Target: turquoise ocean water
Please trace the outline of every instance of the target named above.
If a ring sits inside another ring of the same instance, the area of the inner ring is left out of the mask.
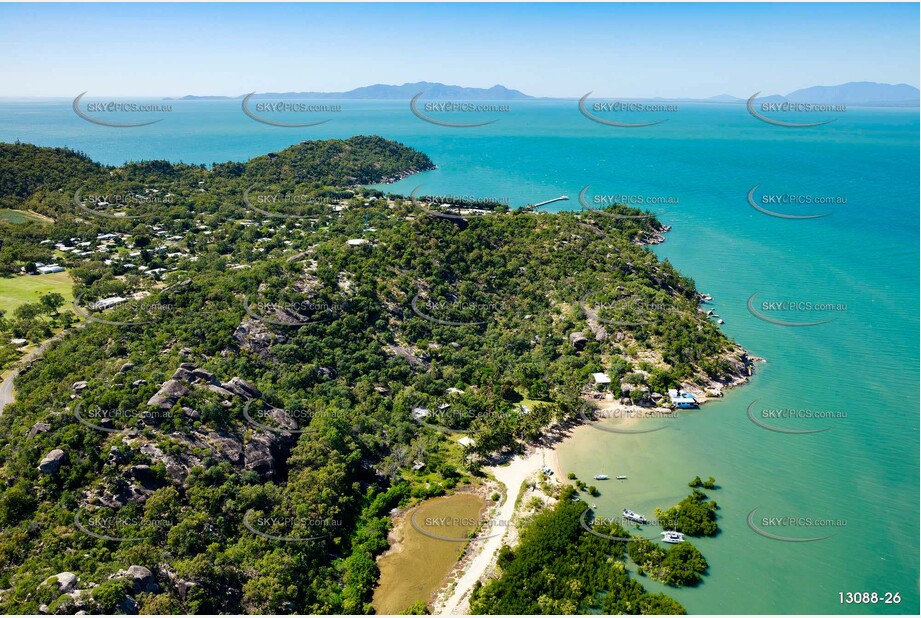
[[[673,229],[655,250],[711,295],[726,332],[753,354],[766,358],[751,383],[653,433],[624,435],[584,428],[560,449],[561,466],[585,479],[600,471],[629,475],[627,482],[602,484],[597,513],[614,517],[625,507],[651,515],[654,508],[672,505],[689,491],[685,484],[695,475],[716,477],[721,489],[710,494],[720,505],[720,536],[695,542],[712,565],[704,583],[695,589],[665,590],[694,613],[917,613],[919,606],[919,185],[919,123],[917,110],[851,109],[821,127],[790,129],[759,122],[738,105],[682,104],[662,125],[629,129],[604,126],[579,115],[574,102],[512,103],[511,111],[445,118],[456,122],[495,119],[489,126],[461,129],[431,125],[413,116],[404,102],[342,102],[342,113],[310,115],[330,122],[297,130],[264,125],[245,117],[236,101],[173,102],[172,112],[145,116],[164,120],[148,127],[121,129],[93,125],[75,116],[67,101],[0,101],[0,140],[73,147],[106,164],[155,158],[196,163],[246,159],[305,140],[378,133],[428,153],[439,168],[389,185],[388,190],[407,194],[421,184],[423,194],[506,198],[513,207],[568,194],[549,209],[579,208],[574,198],[589,184],[588,195],[631,195],[677,199],[660,218]],[[847,203],[824,206],[768,206],[787,213],[833,212],[822,219],[790,220],[766,216],[747,205],[746,194],[757,184],[757,193],[844,197]],[[754,318],[745,303],[757,291],[757,302],[787,300],[840,305],[838,312],[762,312],[780,320],[835,319],[813,327],[785,327]],[[794,435],[765,430],[749,420],[746,410],[757,399],[754,409],[802,409],[843,412],[847,416],[830,420],[765,418],[764,422],[785,429],[832,428],[820,433]],[[881,601],[874,605],[840,605],[839,592],[877,592]],[[756,527],[790,539],[834,535],[815,542],[783,542],[757,535],[746,522],[752,510]],[[881,603],[885,592],[900,593],[899,605]],[[778,517],[811,518],[813,522],[776,523]],[[834,520],[835,526],[815,525],[815,520]],[[651,590],[666,589],[641,577]]]

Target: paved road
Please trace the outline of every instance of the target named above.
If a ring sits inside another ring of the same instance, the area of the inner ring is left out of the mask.
[[[17,364],[17,368],[10,372],[8,376],[0,382],[0,415],[2,415],[4,409],[8,404],[13,403],[15,396],[13,385],[15,377],[19,374],[21,367],[41,356],[50,344],[64,336],[68,331],[64,331],[39,345],[38,347],[24,356]],[[78,327],[83,325],[81,323]]]

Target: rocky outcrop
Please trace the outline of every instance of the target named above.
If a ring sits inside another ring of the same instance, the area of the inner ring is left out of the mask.
[[[233,377],[228,381],[221,384],[212,371],[197,367],[194,363],[182,362],[174,372],[169,380],[163,383],[158,392],[147,402],[148,406],[164,409],[169,409],[182,397],[187,395],[190,391],[186,384],[215,393],[223,399],[228,400],[236,396],[247,400],[262,397],[261,391],[253,384],[238,377]],[[231,405],[225,401],[224,406]]]
[[[200,368],[196,368],[192,370],[192,377],[197,380],[201,380],[207,383],[214,384],[217,382],[214,374],[207,370]]]
[[[608,337],[608,333],[600,321],[597,310],[596,310],[584,303],[581,303],[581,307],[585,315],[586,321],[590,329],[594,335],[596,341],[605,341]]]
[[[126,596],[121,602],[117,604],[115,612],[116,614],[127,615],[137,615],[139,608],[138,604],[134,598],[130,596]]]
[[[153,573],[145,567],[137,565],[132,565],[128,569],[120,570],[109,578],[114,579],[123,578],[129,581],[132,594],[145,593],[153,593],[158,591],[159,587],[155,580]]]
[[[234,377],[230,381],[220,384],[221,388],[231,392],[245,399],[254,399],[263,397],[261,391],[252,384],[238,377]]]
[[[60,449],[54,449],[45,455],[37,467],[38,471],[45,474],[54,474],[58,472],[62,464],[66,463],[67,459],[66,453]]]
[[[47,423],[41,422],[36,422],[30,429],[28,433],[28,438],[34,438],[37,434],[42,433],[48,433],[51,429],[51,425]]]
[[[164,409],[169,409],[182,397],[189,393],[189,389],[180,382],[174,379],[170,379],[163,384],[160,389],[147,403],[148,406]]]
[[[199,388],[203,388],[219,395],[221,398],[226,399],[232,398],[235,394],[220,386],[213,384],[195,384],[195,386]]]
[[[264,478],[273,478],[276,472],[275,465],[275,455],[272,451],[277,451],[277,444],[278,440],[272,436],[265,434],[257,434],[246,443],[244,451],[244,465],[245,469],[254,471]]]
[[[572,346],[577,350],[583,350],[588,343],[588,339],[583,332],[574,332],[569,335],[569,340]]]
[[[171,380],[177,381],[190,382],[194,381],[194,377],[191,371],[188,369],[180,366],[176,370],[171,377]]]
[[[256,353],[264,358],[269,356],[269,351],[272,346],[286,342],[287,338],[283,335],[273,332],[264,322],[247,316],[234,332],[233,336],[240,348]]]
[[[413,349],[407,346],[390,344],[385,344],[385,350],[398,357],[405,359],[411,366],[421,368],[427,370],[430,365],[427,355],[416,354]]]
[[[139,439],[136,448],[155,462],[164,463],[168,477],[182,483],[193,467],[203,465],[205,459],[209,456],[228,463],[237,468],[255,471],[265,480],[275,478],[295,437],[287,432],[256,431],[246,442],[240,434],[224,431],[195,430],[187,432],[175,432],[168,435],[170,439],[182,447],[166,453],[156,444]],[[125,491],[130,491],[129,486],[134,488],[134,494],[113,495],[114,499],[147,500],[143,495],[157,486],[153,483],[140,482],[122,486]],[[142,466],[133,466],[127,476],[137,479]],[[280,417],[279,423],[296,426],[289,418]]]
[[[76,589],[78,578],[74,573],[68,572],[61,572],[47,579],[43,584],[55,586],[60,593],[68,593]]]
[[[137,465],[130,468],[121,476],[106,479],[102,484],[103,488],[101,492],[94,492],[89,495],[88,502],[97,503],[110,508],[116,509],[124,507],[132,503],[144,503],[161,485],[150,467],[145,465]]]

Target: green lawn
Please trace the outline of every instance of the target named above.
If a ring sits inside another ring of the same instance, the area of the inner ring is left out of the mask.
[[[0,218],[14,224],[24,223],[28,221],[34,221],[46,223],[52,223],[52,221],[36,214],[26,211],[11,209],[0,209]]]
[[[68,309],[73,299],[72,289],[73,283],[68,272],[62,272],[43,275],[24,275],[8,278],[0,278],[0,310],[5,310],[7,316],[11,316],[14,310],[20,305],[38,301],[41,294],[48,292],[59,292],[69,304],[64,306],[62,310]]]

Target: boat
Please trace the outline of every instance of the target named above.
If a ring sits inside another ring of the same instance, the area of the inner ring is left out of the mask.
[[[648,521],[643,515],[636,513],[628,509],[623,509],[623,517],[628,520],[638,523],[646,524]]]
[[[592,477],[596,480],[607,480],[610,478],[607,474],[601,473],[595,475]]]
[[[663,542],[675,544],[685,542],[684,536],[682,533],[675,531],[665,531],[661,533]]]
[[[628,476],[622,475],[616,477],[617,480],[626,480]]]
[[[677,409],[691,409],[700,407],[696,399],[693,395],[683,390],[669,389],[668,392],[671,402]]]

